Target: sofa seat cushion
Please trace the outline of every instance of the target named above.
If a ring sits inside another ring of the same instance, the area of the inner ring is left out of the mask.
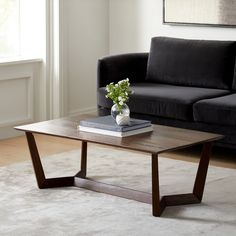
[[[236,44],[234,41],[224,41],[202,40],[193,40],[162,37],[152,38],[151,47],[148,62],[146,79],[150,82],[178,85],[185,86],[205,87],[209,88],[230,89],[232,85],[233,76],[234,72]]]
[[[229,90],[212,89],[204,88],[179,86],[151,83],[138,83],[136,84],[132,84],[132,89],[134,92],[130,98],[128,105],[129,105],[131,112],[158,116],[183,120],[193,120],[193,112],[192,107],[193,103],[202,99],[215,97],[224,95],[229,94]],[[98,90],[98,105],[105,107],[111,107],[112,104],[110,100],[105,98],[106,91],[104,87]]]
[[[208,99],[201,100],[194,104],[193,108],[194,116],[194,120],[200,122],[208,123],[212,124],[227,125],[235,126],[236,124],[236,94],[233,94],[229,95],[216,98]]]

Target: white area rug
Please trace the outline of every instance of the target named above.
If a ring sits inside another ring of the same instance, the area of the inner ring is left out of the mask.
[[[156,235],[161,236],[205,235],[209,236],[236,235],[236,170],[220,168],[210,166],[203,200],[202,204],[166,208],[161,218],[152,217],[151,205],[124,199],[83,189],[73,188],[74,187],[41,190],[37,188],[31,162],[27,161],[22,163],[0,168],[0,235],[72,235],[91,236],[95,235],[108,236],[118,235],[137,236]],[[88,158],[88,176],[102,182],[113,183],[118,185],[149,192],[151,184],[150,179],[151,172],[150,159],[148,155],[120,150],[115,151],[107,148],[89,145]],[[160,182],[162,195],[167,194],[191,192],[195,176],[197,165],[191,163],[164,158],[160,158]],[[47,176],[63,176],[77,173],[80,161],[80,149],[52,156],[43,160]]]

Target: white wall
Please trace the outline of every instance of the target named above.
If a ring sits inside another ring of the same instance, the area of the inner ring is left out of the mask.
[[[13,136],[22,135],[23,133],[13,129],[14,126],[26,123],[36,122],[45,118],[46,117],[45,110],[46,104],[44,100],[44,92],[45,88],[42,83],[45,78],[43,76],[43,60],[41,59],[45,53],[45,5],[46,1],[38,0],[22,0],[20,6],[20,53],[19,57],[13,58],[1,58],[0,61],[0,139],[9,138]]]
[[[96,108],[96,71],[98,58],[108,54],[109,48],[109,37],[108,33],[109,27],[109,0],[64,0],[63,22],[64,52],[64,66],[66,71],[64,74],[67,80],[67,94],[68,100],[67,113],[71,114],[88,111]]]
[[[72,114],[79,112],[84,112],[96,109],[96,80],[97,76],[96,71],[98,58],[108,54],[109,50],[109,0],[60,0],[61,7],[60,14],[60,51],[61,60],[62,62],[63,90],[66,94],[62,97],[66,102],[65,113]],[[19,124],[39,121],[49,117],[51,106],[49,100],[50,94],[57,100],[50,86],[52,81],[51,74],[47,76],[43,66],[45,62],[37,60],[27,61],[20,61],[5,63],[0,62],[0,139],[15,136],[17,133],[12,128]],[[45,60],[46,55],[45,44],[45,25],[45,14],[39,14],[42,18],[40,26],[35,28],[36,31],[31,31],[35,37],[41,39],[42,45],[36,45]],[[47,18],[47,41],[53,41],[52,26]],[[28,41],[23,39],[25,43],[22,48],[23,51],[32,51]],[[34,24],[33,19],[22,31],[24,32]],[[48,47],[48,51],[51,53],[52,49]],[[49,7],[51,4],[45,0]],[[48,62],[47,66],[53,66]]]
[[[16,131],[13,128],[14,126],[25,123],[29,123],[38,121],[42,119],[41,104],[41,92],[40,87],[41,82],[42,62],[39,60],[28,60],[24,61],[13,62],[3,63],[0,64],[0,139],[7,138],[18,135],[22,135],[22,132]]]
[[[236,28],[231,28],[188,26],[176,26],[164,25],[162,24],[163,0],[110,0],[110,25],[109,29],[110,41],[109,43],[110,47],[110,53],[112,54],[128,52],[132,52],[149,51],[151,37],[156,36],[164,36],[199,39],[228,40],[236,40]]]

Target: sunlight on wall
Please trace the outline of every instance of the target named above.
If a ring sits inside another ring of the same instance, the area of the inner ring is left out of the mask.
[[[20,56],[27,57],[31,56],[36,57],[41,57],[43,52],[45,37],[45,1],[39,0],[0,0],[0,57],[2,58],[15,57]]]
[[[1,59],[3,57],[18,56],[20,52],[20,27],[19,23],[20,19],[19,4],[19,0],[0,0],[0,55]]]
[[[39,0],[20,0],[21,2],[21,55],[28,56],[33,56],[42,57],[44,50],[45,45],[44,45],[46,38],[45,34],[46,30],[45,31],[46,27],[45,16],[46,15],[45,8],[45,1]]]

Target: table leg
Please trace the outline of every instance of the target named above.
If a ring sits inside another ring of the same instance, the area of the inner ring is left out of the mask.
[[[152,164],[151,162],[152,168],[152,206],[153,216],[160,216],[164,208],[162,208],[162,205],[160,201],[159,183],[159,179],[158,162],[158,154],[152,154]]]
[[[42,188],[46,178],[45,177],[44,171],[42,165],[39,155],[38,151],[34,137],[32,133],[26,132],[26,136],[29,148],[29,149],[31,156],[33,166],[36,178],[38,185],[39,188]]]
[[[76,176],[76,177],[85,178],[86,178],[87,168],[87,143],[86,141],[82,141],[81,148],[81,169]]]
[[[193,193],[199,200],[201,202],[203,195],[205,184],[207,174],[209,163],[211,152],[212,143],[210,142],[206,143],[203,146],[202,152],[199,164],[197,173],[193,190]]]
[[[30,132],[26,132],[26,136],[30,153],[37,182],[38,186],[40,189],[47,188],[59,187],[72,186],[74,185],[74,176],[67,177],[51,178],[47,179],[45,176],[42,164],[40,158],[37,146],[33,134]]]
[[[211,152],[212,143],[208,142],[203,145],[202,153],[200,159],[198,168],[192,193],[180,194],[163,196],[160,198],[159,186],[158,165],[158,155],[154,154],[152,154],[152,198],[153,216],[160,216],[166,206],[175,206],[180,205],[200,203],[202,200],[205,185],[206,179],[209,163]]]
[[[152,203],[153,216],[160,216],[166,206],[174,206],[186,204],[192,204],[201,202],[202,198],[208,169],[212,143],[210,142],[204,144],[193,189],[192,193],[163,196],[160,199],[159,182],[158,157],[158,154],[152,154],[151,164],[152,166],[152,194],[142,192],[125,188],[117,187],[117,186],[100,183],[87,179],[86,180],[87,160],[87,142],[82,140],[81,155],[81,169],[77,175],[69,177],[52,178],[48,179],[45,176],[42,164],[40,158],[36,143],[33,134],[30,132],[26,132],[26,135],[30,152],[33,165],[36,177],[39,188],[48,188],[70,186],[75,186],[80,187],[121,197],[147,203]]]

